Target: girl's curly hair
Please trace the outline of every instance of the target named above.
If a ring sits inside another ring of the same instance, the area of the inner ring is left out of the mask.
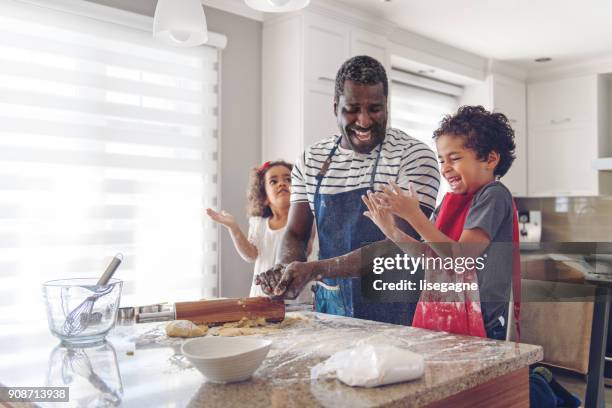
[[[247,193],[248,204],[247,205],[247,214],[250,216],[268,217],[272,216],[272,212],[269,206],[265,204],[267,197],[265,189],[265,175],[273,166],[283,166],[292,171],[293,165],[282,160],[265,162],[261,167],[253,168],[250,173],[249,182]]]
[[[481,106],[461,106],[455,115],[446,115],[442,120],[438,129],[434,131],[433,136],[434,141],[444,134],[458,136],[464,138],[464,147],[474,150],[479,160],[486,160],[490,152],[495,151],[500,155],[500,160],[494,171],[494,175],[501,177],[508,171],[515,158],[515,151],[514,132],[510,125],[508,118],[503,113],[493,113],[486,110]]]

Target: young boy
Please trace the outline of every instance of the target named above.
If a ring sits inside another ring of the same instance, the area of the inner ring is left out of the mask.
[[[379,193],[370,193],[363,198],[368,208],[367,216],[378,225],[388,238],[397,243],[413,243],[418,242],[396,228],[392,214],[408,221],[433,251],[424,252],[429,256],[440,257],[451,254],[452,260],[467,256],[474,258],[480,257],[481,267],[462,273],[455,268],[450,274],[431,270],[426,276],[438,281],[448,279],[453,282],[478,282],[476,294],[465,293],[465,298],[453,293],[448,298],[427,290],[422,292],[413,323],[417,327],[481,336],[505,340],[508,320],[508,306],[511,284],[520,294],[520,272],[517,255],[518,226],[511,192],[497,179],[506,174],[515,157],[514,133],[503,113],[490,113],[480,106],[462,106],[455,115],[445,117],[434,133],[442,175],[450,185],[451,192],[447,193],[430,220],[420,211],[418,198],[413,188],[405,192],[393,184]],[[515,305],[515,316],[518,320],[518,301]]]

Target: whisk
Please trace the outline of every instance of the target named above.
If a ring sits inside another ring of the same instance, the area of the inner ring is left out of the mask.
[[[113,287],[111,286],[105,287],[121,263],[123,258],[123,254],[117,254],[112,260],[99,280],[96,285],[96,290],[94,294],[88,297],[67,315],[66,319],[63,326],[63,331],[65,335],[72,336],[80,333],[86,329],[92,319],[91,313],[96,300],[112,291]]]

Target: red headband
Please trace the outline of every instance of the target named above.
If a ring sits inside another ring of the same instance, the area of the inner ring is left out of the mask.
[[[258,172],[261,172],[269,167],[271,162],[270,161],[266,161],[266,162],[262,164],[262,165],[258,170]]]

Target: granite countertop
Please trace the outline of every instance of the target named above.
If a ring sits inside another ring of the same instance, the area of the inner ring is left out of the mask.
[[[183,339],[169,339],[164,332],[165,322],[117,325],[110,334],[106,343],[92,348],[68,349],[40,327],[25,327],[21,324],[3,325],[8,330],[0,334],[0,383],[7,386],[70,386],[71,406],[105,405],[189,407],[240,406],[256,407],[261,406],[345,406],[356,407],[393,406],[418,407],[444,398],[539,361],[543,356],[542,348],[538,346],[476,338],[355,319],[301,311],[288,313],[288,317],[297,318],[294,324],[276,332],[264,335],[273,342],[270,353],[250,381],[233,384],[211,384],[179,353]],[[426,362],[425,374],[420,380],[370,389],[348,387],[335,380],[310,380],[310,368],[338,351],[360,344],[390,344],[422,354]],[[22,341],[11,341],[6,333],[20,334]]]

